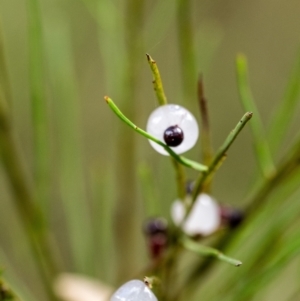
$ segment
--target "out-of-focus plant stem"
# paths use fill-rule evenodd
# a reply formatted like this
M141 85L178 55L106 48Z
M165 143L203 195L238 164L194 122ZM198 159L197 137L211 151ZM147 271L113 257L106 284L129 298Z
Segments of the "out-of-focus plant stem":
M29 52L29 77L30 93L32 113L33 131L34 153L35 162L34 169L34 178L37 189L37 196L40 202L42 202L45 208L43 208L46 213L47 199L49 199L49 178L50 162L49 158L50 150L47 109L45 93L45 81L44 60L43 41L42 26L39 3L39 0L27 0L28 26Z
M256 155L257 162L262 172L265 177L272 177L276 171L272 157L266 137L264 133L264 128L259 112L253 99L252 94L250 88L248 77L248 71L247 60L245 56L241 54L239 54L236 59L236 68L238 88L240 96L240 99L245 110L252 111L255 117L251 125L252 133L253 133Z
M289 153L285 157L283 161L279 165L277 169L277 173L271 178L264 180L254 193L250 195L246 201L247 204L246 211L247 220L251 220L254 214L260 210L261 206L263 206L268 199L269 195L278 187L285 181L286 181L294 174L299 171L300 165L300 138L291 149ZM214 263L214 261L209 258L198 265L195 268L191 273L186 282L190 284L195 281L200 281L200 279L206 275L206 274L211 268ZM214 248L220 250L224 250L235 238L239 236L237 233L243 231L243 227L239 227L238 229L229 231L227 232L215 243Z
M136 164L135 160L136 156L135 137L134 133L125 127L121 127L118 134L118 138L116 142L117 147L116 162L116 184L117 190L115 212L115 224L114 222L115 237L117 276L117 282L123 282L133 270L137 269L138 250L137 245L137 234L139 230L138 205L136 190ZM121 86L123 90L124 101L123 105L128 113L129 118L134 120L136 116L137 99L136 92L139 76L140 64L138 59L139 55L142 51L143 42L141 36L143 25L144 7L145 1L141 0L127 0L125 6L125 13L126 15L124 27L125 47L125 60L126 64ZM121 173L120 169L124 170Z
M192 208L193 204L197 198L198 194L202 191L203 187L207 180L210 180L212 175L213 175L220 166L220 165L224 160L227 151L234 141L240 132L253 115L252 112L247 112L241 119L236 126L230 133L226 139L223 144L216 153L216 154L214 158L208 168L208 171L203 174L204 175L200 175L196 181L192 196L192 204L186 214L187 217Z
M62 200L62 205L67 213L65 217L70 244L71 254L71 261L75 269L79 272L88 274L93 269L96 258L92 258L91 253L93 249L93 245L92 232L94 229L91 224L91 218L89 204L86 197L86 190L84 178L84 171L82 162L81 119L81 109L80 102L73 62L72 42L70 36L69 24L66 19L54 14L53 20L45 20L48 28L46 32L48 61L49 78L53 89L53 110L56 118L58 129L58 148L57 150L58 178ZM95 229L98 236L99 231Z
M56 300L53 295L51 284L54 277L58 272L58 268L51 252L51 245L49 242L49 234L45 226L45 222L41 211L35 202L35 196L28 182L27 176L23 167L23 163L20 159L18 150L14 140L6 102L2 92L0 89L0 152L2 161L14 195L15 205L24 226L24 231L28 237L28 241L31 247L39 271L45 287L52 300Z
M193 100L194 98L194 85L196 81L197 71L195 51L194 32L192 21L192 1L188 0L178 0L177 15L177 20L178 27L177 31L178 33L178 42L180 54L181 72L181 78L183 83L184 97Z
M202 75L200 75L198 81L198 90L197 88L198 96L198 101L200 109L201 119L201 134L202 144L201 142L202 148L202 155L203 161L205 165L209 165L211 162L213 157L213 153L211 141L211 137L209 121L209 116L208 112L207 101L204 92L204 88L203 79Z
M299 105L300 85L300 51L298 51L298 56L296 61L293 67L293 71L288 82L283 98L274 114L269 127L268 135L268 139L270 147L275 155L278 151L278 150L281 145L288 128L291 123L291 119L294 112L296 112L297 105Z
M205 97L204 90L203 78L200 74L198 81L198 87L197 91L198 93L198 101L200 110L201 118L201 141L202 159L204 164L208 166L211 162L213 158L213 151L211 141L211 136L209 122L209 116L208 112L207 101ZM203 189L204 192L209 192L211 184L210 181L206 181L206 185Z
M247 212L250 213L255 212L266 200L268 195L279 185L286 180L291 176L299 169L300 165L300 138L291 149L279 165L277 169L277 173L271 178L264 181L261 186L258 190L254 195L250 196L247 202L248 206L247 207Z
M7 68L7 64L5 52L4 41L3 33L1 23L1 19L0 22L0 84L2 88L4 95L5 99L6 99L9 107L12 101L11 88L9 80L9 76Z

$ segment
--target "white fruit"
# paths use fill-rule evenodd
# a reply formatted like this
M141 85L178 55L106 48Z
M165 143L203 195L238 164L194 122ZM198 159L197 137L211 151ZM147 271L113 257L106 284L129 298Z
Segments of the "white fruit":
M145 284L145 283L139 280L131 280L120 287L112 296L110 300L111 301L157 301L156 297L150 289Z
M163 138L165 130L171 126L179 126L182 130L184 134L184 138L183 142L179 145L175 147L171 147L173 151L179 154L186 152L194 146L198 138L199 132L198 125L196 120L194 116L187 110L183 107L175 104L167 104L159 107L152 112L148 119L147 126L147 132L158 139L165 143L164 138ZM153 141L149 140L152 147L158 152L164 155L169 155L164 148Z
M191 236L197 235L201 235L206 236L211 234L216 231L219 227L221 222L220 211L219 207L216 201L209 195L203 193L198 196L196 200L192 210L183 226L183 229L185 233ZM185 209L184 205L181 201L177 200L172 204L171 213L174 223L178 225L181 223L185 215Z

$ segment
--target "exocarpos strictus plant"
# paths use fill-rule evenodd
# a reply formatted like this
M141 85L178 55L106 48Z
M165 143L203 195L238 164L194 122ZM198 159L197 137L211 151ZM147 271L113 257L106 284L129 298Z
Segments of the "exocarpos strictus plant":
M195 118L188 110L174 103L168 104L164 91L159 71L155 61L147 54L148 61L152 71L154 88L159 106L150 114L145 131L136 125L122 113L112 99L106 96L105 100L114 113L126 124L142 136L148 139L152 147L159 153L170 157L176 172L177 195L178 199L173 203L170 213L173 222L168 227L164 217L152 218L147 221L144 229L147 240L152 262L144 272L147 276L147 280L144 284L137 280L131 280L116 291L110 301L125 300L156 300L155 296L150 292L148 287L153 288L159 300L180 300L185 293L190 294L195 283L201 284L201 280L215 264L217 259L237 267L241 265L241 261L224 254L222 250L235 240L242 240L241 236L251 221L258 218L272 192L278 189L289 178L299 174L300 146L300 139L296 140L279 163L275 163L264 129L250 91L247 75L247 65L246 58L242 55L238 55L236 62L237 80L241 102L247 112L241 118L217 151L213 153L210 141L210 132L207 105L203 90L203 82L201 76L198 83L198 97L201 115L201 125L199 129ZM242 210L228 207L214 199L211 183L215 174L224 162L228 153L229 148L245 125L254 115L250 124L253 135L257 162L260 167L262 176L251 193L247 195L246 207ZM299 83L289 88L294 90L294 94L290 93L275 116L268 133L272 138L277 133L282 139L283 131L288 125L288 119L286 115L291 108L294 98L297 94ZM293 230L291 236L285 238L288 247L283 246L284 254L279 258L274 254L275 266L282 260L292 257L300 248L300 239ZM250 300L254 293L255 277L247 277L247 282L236 288L231 288L238 294L232 300ZM188 251L203 257L202 261L195 266L187 267L188 272L182 273L178 271L183 254ZM180 155L194 146L197 141L199 135L202 139L202 151L204 165ZM268 242L257 247L259 250L254 260L246 264L246 270L262 261L267 251L278 237L271 235L272 239L263 238ZM199 176L187 185L185 168L191 168L199 172ZM273 268L263 264L258 269L262 278L266 281ZM285 217L281 217L289 224L294 222L295 214L284 212ZM278 235L279 225L270 225L270 233ZM233 276L233 279L222 281L231 284L240 276ZM273 205L268 206L280 207L276 200ZM201 244L201 239L207 242ZM211 298L205 300L220 300Z
M269 127L265 130L251 93L248 81L247 61L243 55L238 55L236 62L237 82L241 101L246 112L231 130L221 146L214 152L211 144L208 109L204 93L202 76L198 82L198 98L201 118L199 127L193 114L183 107L174 103L169 104L165 95L159 71L155 61L147 54L148 61L153 75L153 83L158 105L149 116L145 131L125 116L111 98L106 95L105 100L111 109L124 123L149 141L151 146L159 153L171 159L176 175L174 180L177 194L177 198L169 208L169 216L149 217L143 225L143 229L150 259L142 271L133 271L131 278L113 293L114 288L72 275L65 278L59 274L64 270L59 264L53 246L50 231L37 202L35 193L27 182L12 133L10 116L5 94L0 91L0 151L3 165L14 193L14 200L43 283L45 291L49 300L77 301L79 295L82 301L98 300L125 301L164 301L197 300L199 288L206 300L213 301L223 300L228 301L251 300L273 281L276 276L293 260L300 250L300 238L297 224L300 206L296 192L299 186L300 146L300 138L296 137L279 160L278 150L291 122L292 113L296 107L299 96L300 66L297 67L290 80L284 100L274 115ZM255 155L261 172L254 185L245 196L245 200L239 209L228 206L215 198L212 188L212 182L216 173L225 161L230 147L250 119ZM18 296L7 283L0 280L0 300L19 300ZM182 155L196 144L200 139L203 164ZM289 294L285 300L299 300L299 284ZM195 170L198 175L192 180L186 177L186 168ZM228 268L240 267L233 273L228 274ZM53 291L53 282L57 283Z

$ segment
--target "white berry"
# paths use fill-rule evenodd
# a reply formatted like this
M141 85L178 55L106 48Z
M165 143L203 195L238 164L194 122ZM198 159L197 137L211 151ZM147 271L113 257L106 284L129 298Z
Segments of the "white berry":
M221 222L220 214L220 210L218 205L216 201L209 195L203 193L198 196L195 202L194 206L183 226L183 229L185 233L191 236L197 235L201 235L206 236L211 234L216 231L219 227ZM177 200L172 204L171 213L174 223L178 225L181 223L185 215L185 209L184 205L181 201Z
M145 283L139 280L131 280L120 287L112 296L110 300L111 301L157 301L156 297L153 293Z
M179 105L173 104L167 104L159 107L152 112L148 119L147 126L147 132L161 141L165 143L164 138L164 134L167 129L171 126L178 126L183 132L184 138L181 144L175 147L171 147L172 150L178 154L184 153L193 147L198 139L199 131L197 122L194 116L187 110L183 107ZM152 147L158 152L164 155L169 155L164 148L153 141L149 140Z

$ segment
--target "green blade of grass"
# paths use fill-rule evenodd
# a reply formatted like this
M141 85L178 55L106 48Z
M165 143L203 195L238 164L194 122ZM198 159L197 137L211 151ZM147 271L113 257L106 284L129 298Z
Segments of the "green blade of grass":
M248 70L246 57L241 54L237 56L236 63L237 80L240 99L242 103L244 108L248 111L252 111L255 117L251 123L251 128L254 139L256 158L258 164L264 176L268 177L272 176L275 172L275 168L269 147L266 137L264 133L264 129L263 124L261 120L260 115L253 99L248 79Z

